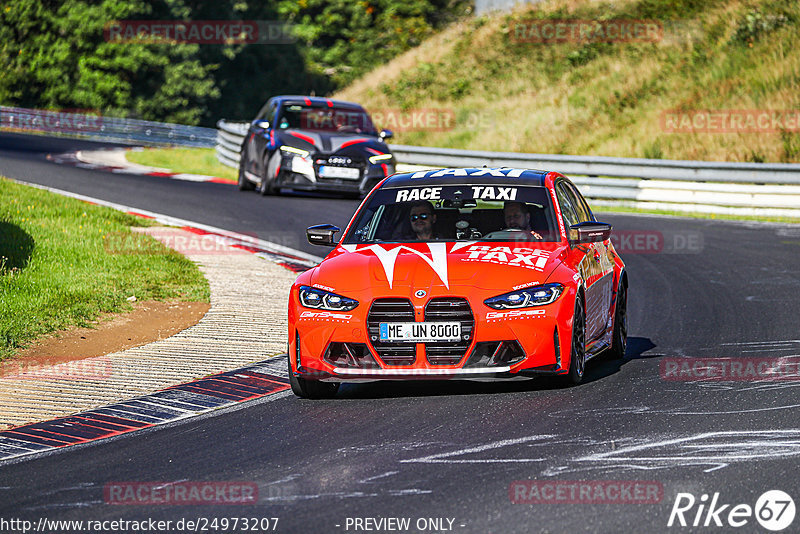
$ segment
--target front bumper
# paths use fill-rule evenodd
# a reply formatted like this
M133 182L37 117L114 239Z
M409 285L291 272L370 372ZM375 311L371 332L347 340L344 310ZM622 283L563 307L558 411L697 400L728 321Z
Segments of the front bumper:
M412 355L405 360L389 361L374 335L374 324L370 325L367 312L370 305L362 306L345 314L310 314L297 303L293 293L289 316L289 353L293 371L297 376L313 380L348 382L387 380L503 379L567 373L571 332L572 302L567 294L554 303L541 308L542 313L518 317L500 315L480 304L473 307L474 324L468 345L463 349L463 356L456 358L449 366L435 363L442 360L430 355L427 343L402 343ZM519 348L519 357L507 362L495 361L485 355L498 351L505 344L516 344ZM357 357L346 361L331 357L331 347L340 345L359 346ZM298 354L301 364L297 366Z
M364 369L334 368L332 373L312 371L301 367L299 371L293 371L294 375L302 378L330 382L368 382L386 380L446 380L450 379L463 380L504 380L527 379L539 376L548 376L564 374L565 370L559 369L555 364L535 369L526 369L511 373L511 366L505 366L464 369L423 369L415 370L393 369L376 369L372 370Z
M360 170L360 176L356 179L334 178L324 178L319 176L318 166L314 166L313 174L310 170L302 172L297 172L292 168L291 158L285 158L277 179L277 186L304 191L318 191L352 193L367 193L379 182L395 172L394 164L372 165L361 165Z

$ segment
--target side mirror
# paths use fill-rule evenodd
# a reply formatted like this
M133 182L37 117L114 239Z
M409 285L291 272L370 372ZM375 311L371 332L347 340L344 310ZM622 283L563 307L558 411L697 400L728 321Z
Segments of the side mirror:
M322 224L309 227L307 230L307 238L309 243L316 245L334 246L338 243L334 238L334 234L340 231L340 228L334 225L328 224Z
M393 138L394 135L392 131L390 130L383 129L379 134L380 138L386 140L384 139L388 139Z
M601 242L606 240L610 237L612 229L612 225L607 223L589 221L580 223L570 226L570 241L573 243L584 243Z
M269 121L262 120L260 121L256 121L255 126L262 129L267 130L270 126L270 125Z

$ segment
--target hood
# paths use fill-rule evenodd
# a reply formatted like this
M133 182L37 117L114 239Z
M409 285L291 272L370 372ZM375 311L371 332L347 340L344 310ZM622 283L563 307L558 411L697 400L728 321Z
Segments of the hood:
M566 247L560 243L540 242L526 243L510 242L435 242L431 243L402 243L363 245L339 245L311 274L310 283L332 288L338 292L371 290L375 292L410 294L412 290L437 288L439 292L462 293L461 289L479 288L499 292L511 291L517 286L544 283L557 266Z
M389 152L388 146L378 136L343 132L325 132L313 130L286 129L278 132L278 137L283 144L310 151L330 154L349 149L353 151L362 151L368 148L385 153Z

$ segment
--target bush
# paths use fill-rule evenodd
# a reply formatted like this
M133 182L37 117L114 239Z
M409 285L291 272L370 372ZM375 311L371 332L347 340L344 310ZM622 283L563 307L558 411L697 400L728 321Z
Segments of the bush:
M777 14L765 15L758 10L752 10L744 16L737 26L732 38L732 42L745 43L751 46L754 42L758 40L766 34L784 25L788 22L788 18L782 14Z

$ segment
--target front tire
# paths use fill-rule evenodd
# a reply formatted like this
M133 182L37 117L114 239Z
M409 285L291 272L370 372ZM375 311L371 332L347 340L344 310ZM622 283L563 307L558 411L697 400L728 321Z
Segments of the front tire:
M576 299L573 320L571 343L571 349L568 373L560 377L562 381L563 385L570 386L577 385L582 381L584 374L586 361L585 340L585 313L584 304L582 299L579 295Z
M617 296L615 307L614 326L612 337L612 345L608 352L609 359L621 359L625 356L627 345L627 287L623 279L621 279L618 287Z
M255 188L254 184L247 179L245 173L245 169L246 155L247 154L243 153L239 164L238 179L238 183L237 183L239 191L250 191Z
M281 156L279 151L276 151L270 159L265 156L262 167L263 169L262 179L258 189L259 193L263 196L272 195L276 194L278 191L275 185L279 169L279 165Z
M309 399L324 399L333 398L338 391L340 384L317 381L304 379L294 375L289 357L287 357L290 382L291 389L297 397Z

